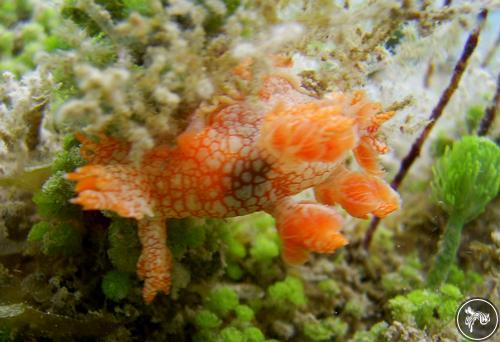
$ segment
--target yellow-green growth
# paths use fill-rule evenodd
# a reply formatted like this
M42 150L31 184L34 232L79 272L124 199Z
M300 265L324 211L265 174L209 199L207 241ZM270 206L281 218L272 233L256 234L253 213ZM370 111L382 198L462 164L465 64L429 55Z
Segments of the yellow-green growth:
M334 339L339 340L347 333L348 327L347 323L338 318L329 317L325 319L318 321L309 322L305 323L303 329L303 333L308 340L313 341L330 341Z
M331 279L327 279L320 281L318 284L318 288L323 292L329 296L327 297L333 298L339 295L341 291L340 287L335 280Z
M471 293L477 285L482 284L484 280L483 276L476 272L470 271L465 272L459 268L455 265L452 265L450 272L448 276L447 283L454 285L460 289L464 293Z
M344 312L354 317L359 320L360 319L361 319L366 312L366 305L359 299L355 297L354 297L347 302L344 308Z
M0 52L5 56L10 56L13 52L15 39L14 38L14 33L8 30L2 26L0 26Z
M388 273L382 275L381 282L383 289L389 293L398 293L406 289L419 287L423 283L422 269L422 265L417 255L413 254L405 258L405 261L396 271Z
M64 255L68 256L77 254L81 249L81 235L78 229L70 223L66 223L56 224L44 221L34 224L28 236L28 240L32 242L41 242L41 247L44 254L51 255Z
M139 240L137 236L137 229L136 224L132 219L115 218L108 229L108 238L110 245L110 247L107 252L109 259L115 268L120 271L134 273L136 269L136 265L139 257L141 248Z
M80 211L78 207L70 203L69 200L75 197L74 189L74 185L69 181L64 178L65 173L62 171L58 171L45 182L41 190L36 193L33 197L33 202L36 204L39 215L48 219L66 219L78 217Z
M353 337L352 342L384 342L388 339L382 335L387 331L389 326L387 322L382 321L375 324L371 327L369 331L358 331Z
M71 135L69 135L64 138L63 147L64 145L64 150L58 153L55 158L52 164L53 171L61 171L70 172L83 165L87 162L81 157L80 152L79 144L77 140Z
M462 227L483 212L486 206L498 193L500 186L500 148L488 139L475 136L467 136L452 145L438 161L433 170L434 177L432 185L433 193L436 200L444 209L448 213L449 217L437 255L428 277L429 286L438 287L447 278L450 268L455 260L461 237Z
M238 280L242 278L244 274L244 272L243 270L237 263L233 262L228 262L226 269L226 273L229 278L233 280Z
M253 320L255 315L254 312L249 306L245 305L239 305L234 309L237 319L243 322L247 322Z
M207 228L204 224L204 220L188 219L170 220L168 223L168 233L169 239L168 243L171 249L174 258L179 259L186 253L189 248L198 248L202 246L206 240L206 236Z
M245 337L242 331L235 327L227 327L223 329L222 329L220 333L220 338L222 342L246 342Z
M195 314L194 320L194 324L200 329L213 329L219 327L222 323L222 322L217 315L210 311L211 310L202 309Z
M458 306L463 299L462 293L456 286L449 284L445 284L437 291L426 289L420 289L412 291L405 295L399 295L389 301L388 306L393 319L422 329L431 327L436 328L442 327L453 319Z
M485 111L482 105L474 105L469 108L466 114L466 119L465 121L467 130L469 134L473 134L477 129L481 120L484 115Z
M51 224L45 221L41 221L43 222L39 222L32 226L32 228L29 233L28 236L28 241L34 242L41 241L46 233L50 230L51 226Z
M209 294L206 301L206 307L215 313L220 317L225 317L230 312L238 306L239 302L237 293L233 290L228 287L220 287L212 290Z
M220 335L220 339L217 341L226 342L264 342L265 338L261 330L256 327L248 327L241 330L233 326L229 326L221 330Z
M4 0L0 2L0 70L4 71L6 70L20 76L36 66L36 61L35 56L41 51L45 50L45 41L52 30L60 20L54 10L48 6L33 6L35 2L28 0Z
M264 335L260 329L256 327L248 327L244 329L243 328L244 341L251 342L262 342L266 339Z
M116 271L109 271L104 277L101 284L102 291L107 298L113 301L119 301L127 297L132 285L129 274L124 272Z
M302 282L297 278L288 275L284 281L277 282L268 288L267 293L270 299L279 305L291 304L295 306L304 306L306 303L306 298L304 292L304 288Z
M123 3L125 7L124 11L128 14L135 12L139 13L139 14L147 16L151 16L154 12L154 8L152 6L152 0L123 0Z
M237 231L236 227L223 226L219 233L224 244L225 250L228 256L233 259L242 259L246 257L247 251L245 245L241 242L234 236L234 232Z
M56 155L56 157L51 166L51 170L55 173L46 180L41 189L34 194L33 201L36 205L38 214L43 218L43 221L36 223L32 228L28 236L28 240L32 242L40 242L43 253L49 255L74 255L81 251L81 230L77 220L81 218L81 210L77 206L70 203L69 200L75 196L74 189L74 185L69 181L65 179L65 173L74 169L82 165L86 162L79 156L79 144L72 135L68 135L64 139L63 145L64 149Z
M254 242L253 241L252 246L250 249L250 255L255 259L260 261L269 260L275 258L279 255L280 250L277 242L273 239L267 236L262 235L258 235Z

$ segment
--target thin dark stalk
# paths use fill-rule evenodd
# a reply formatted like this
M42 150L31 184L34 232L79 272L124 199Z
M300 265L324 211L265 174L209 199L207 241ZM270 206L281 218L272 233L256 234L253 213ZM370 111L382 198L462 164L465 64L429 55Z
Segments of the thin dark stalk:
M495 95L490 106L486 109L485 114L482 119L479 125L479 130L478 128L477 134L480 136L486 135L494 120L496 115L497 115L499 110L500 94L500 73L497 78L497 82Z
M455 67L450 81L430 115L429 122L424 128L420 135L413 144L409 152L400 164L400 169L391 183L391 187L397 190L414 162L420 155L423 144L437 121L441 116L445 108L458 86L467 65L469 59L478 44L479 37L489 10L483 9L478 16L478 22L476 26L470 34L465 44L461 55ZM370 245L371 241L380 221L379 218L374 217L371 222L366 234L364 242L364 246L367 250Z

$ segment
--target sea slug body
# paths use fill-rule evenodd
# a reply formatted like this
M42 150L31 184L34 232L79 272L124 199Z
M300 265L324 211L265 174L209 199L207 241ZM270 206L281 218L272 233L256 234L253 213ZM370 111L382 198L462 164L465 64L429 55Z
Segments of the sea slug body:
M386 152L387 147L376 138L377 130L382 123L392 117L393 112L381 112L381 105L368 101L362 91L351 94L334 93L319 99L308 95L286 77L277 74L265 77L256 100L249 97L230 101L221 101L207 116L197 112L191 125L179 136L175 147L158 146L146 153L138 165L127 158L130 145L103 135L97 143L80 133L76 137L82 142L81 154L89 163L66 176L76 182L77 197L71 201L88 210L111 210L124 217L138 219L138 232L143 249L137 267L138 276L144 280L143 298L149 304L159 292L170 293L172 258L166 243L167 236L166 219L189 217L231 217L264 210L275 217L278 231L283 242L283 258L287 263L300 264L307 260L309 252L328 253L347 244L347 239L340 233L342 218L330 205L339 204L354 217L366 218L370 214L383 218L400 206L400 198L381 177L383 173L377 164L377 154ZM313 186L318 202L295 200L291 197ZM344 163L351 151L362 171L349 171Z

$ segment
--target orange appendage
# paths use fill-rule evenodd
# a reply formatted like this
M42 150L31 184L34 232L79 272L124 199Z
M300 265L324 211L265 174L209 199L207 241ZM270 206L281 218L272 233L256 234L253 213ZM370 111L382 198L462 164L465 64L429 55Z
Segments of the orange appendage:
M171 253L166 244L167 235L165 221L164 219L144 219L138 221L138 234L143 248L137 266L137 273L139 278L144 280L143 295L144 301L149 304L153 301L158 292L162 292L167 295L170 291L171 283L172 257Z
M355 118L360 131L365 129L369 126L373 124L373 119L380 111L382 107L380 103L369 101L364 92L358 90L350 94L346 93L334 92L328 96L332 101L342 106L344 115Z
M113 164L111 165L89 165L79 168L73 172L66 175L66 178L77 182L75 189L78 193L77 197L71 200L72 203L81 205L84 210L112 210L124 217L130 217L141 219L144 215L153 216L153 209L149 202L149 188L146 180L142 174L132 166Z
M390 119L395 115L395 111L389 111L387 112L379 113L373 116L372 119L372 125L368 127L368 130L371 131L377 130L379 126Z
M378 217L384 217L400 207L400 197L387 183L378 177L363 173L350 171L341 167L337 173L332 175L329 181L315 187L316 198L322 203L330 205L338 203L351 215L355 217L366 219L370 213Z
M343 114L349 117L355 118L361 135L369 135L373 136L377 131L380 125L394 116L395 111L381 112L382 106L379 102L372 102L368 99L363 91L355 91L351 94L346 94L338 92L331 93L328 98L343 108Z
M354 119L341 115L342 107L326 102L317 101L294 106L290 108L282 104L277 105L272 111L266 114L259 141L260 146L267 150L270 154L283 161L293 163L304 161L309 162L315 161L332 162L340 159L354 147L357 141L357 136L354 125Z
M80 153L83 158L90 164L104 164L123 163L128 161L127 159L130 148L130 144L126 142L117 140L111 137L101 134L96 138L96 141L79 132L75 133L75 139L81 142Z
M290 200L279 203L275 210L275 215L277 222L277 228L283 243L283 259L290 264L300 264L307 261L309 252L330 253L340 247L344 246L348 243L346 239L340 232L342 224L342 220L339 214L333 209L320 204L303 202L295 203Z
M378 176L382 176L384 173L380 166L378 162L378 156L379 152L373 147L372 138L368 136L363 136L360 140L359 144L354 148L354 155L359 165L367 172L374 175Z

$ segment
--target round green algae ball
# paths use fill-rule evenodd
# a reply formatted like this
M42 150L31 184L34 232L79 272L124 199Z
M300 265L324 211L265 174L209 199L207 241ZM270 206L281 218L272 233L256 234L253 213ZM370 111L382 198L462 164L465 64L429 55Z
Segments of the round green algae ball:
M107 298L113 301L119 301L127 297L131 288L131 281L128 273L117 271L109 271L104 277L101 284L102 291Z

